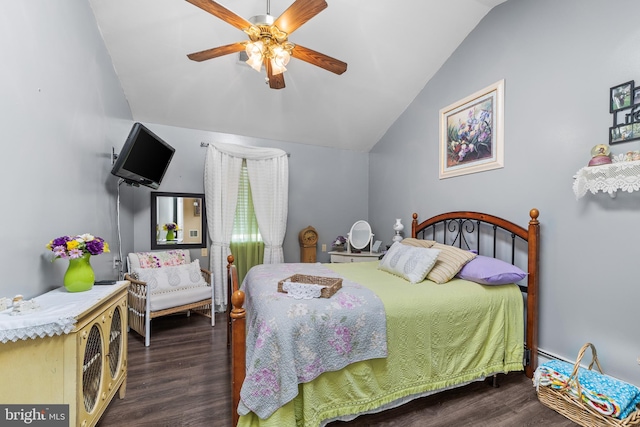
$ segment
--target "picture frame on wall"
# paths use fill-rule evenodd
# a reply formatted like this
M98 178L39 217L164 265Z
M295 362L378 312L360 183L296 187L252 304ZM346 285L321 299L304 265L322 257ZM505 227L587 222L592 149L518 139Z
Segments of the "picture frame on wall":
M634 81L630 81L610 88L610 113L614 113L616 111L630 107L635 96L634 89Z
M458 176L480 172L504 167L504 79L503 79L440 110L439 164L439 179L443 179Z
M635 140L640 139L640 123L633 123L629 124L625 124L617 126L610 127L609 132L609 145L613 144Z

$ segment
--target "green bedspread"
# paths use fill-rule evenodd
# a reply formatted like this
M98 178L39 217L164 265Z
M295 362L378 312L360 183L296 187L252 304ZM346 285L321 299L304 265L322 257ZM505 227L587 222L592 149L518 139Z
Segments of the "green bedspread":
M523 348L524 320L522 295L517 285L485 286L459 279L440 285L427 280L416 285L377 269L378 262L327 264L327 266L342 276L366 286L375 292L384 303L387 320L388 357L355 363L340 371L324 373L311 382L299 385L299 395L267 419L261 420L253 413L240 417L239 427L271 427L318 426L327 419L370 411L403 398L470 382L496 373L523 370Z

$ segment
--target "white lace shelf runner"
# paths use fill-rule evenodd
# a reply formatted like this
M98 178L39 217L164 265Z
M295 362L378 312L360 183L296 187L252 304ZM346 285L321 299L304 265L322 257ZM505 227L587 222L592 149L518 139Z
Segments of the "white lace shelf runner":
M573 190L577 200L582 197L589 191L594 194L600 191L607 193L613 198L618 190L627 192L640 191L640 161L616 161L615 158L613 163L603 165L582 167L574 177Z
M12 341L41 338L70 333L73 329L79 316L101 300L110 296L122 288L127 282L121 281L113 285L107 285L95 286L89 291L73 293L67 292L63 286L34 298L41 309L31 313L22 315L11 315L11 308L0 312L0 342L4 343Z

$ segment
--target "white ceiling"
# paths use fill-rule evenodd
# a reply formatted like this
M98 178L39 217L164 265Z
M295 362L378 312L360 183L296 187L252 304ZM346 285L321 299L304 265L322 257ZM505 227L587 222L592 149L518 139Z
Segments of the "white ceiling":
M409 105L429 80L476 25L492 8L506 0L327 0L329 6L289 36L290 41L348 63L347 72L337 75L292 57L284 77L286 89L271 90L265 82L265 72L259 73L238 60L238 54L233 54L201 62L189 61L187 54L248 39L243 32L184 0L90 0L100 30L136 121L367 152ZM293 1L291 0L218 0L220 4L246 19L266 12L269 3L271 15L278 17Z

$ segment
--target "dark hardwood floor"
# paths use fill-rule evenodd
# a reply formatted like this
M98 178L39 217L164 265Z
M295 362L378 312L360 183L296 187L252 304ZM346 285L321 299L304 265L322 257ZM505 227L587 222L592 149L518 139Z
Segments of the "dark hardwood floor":
M230 359L226 344L225 314L217 314L216 326L212 328L207 318L195 314L188 318L183 315L166 317L152 320L151 347L144 347L143 339L134 332L129 332L128 377L125 399L114 398L99 422L98 427L146 426L161 427L211 426L230 427L231 403L229 369ZM500 427L545 426L569 427L577 425L538 402L531 380L520 373L499 376L500 387L495 388L481 382L413 401L403 406L377 414L364 415L349 422L332 422L328 427L420 427L485 426Z

